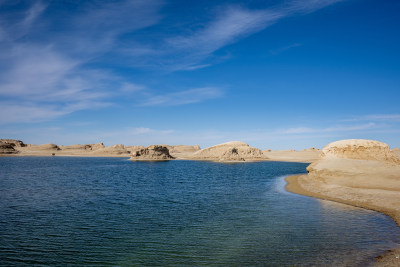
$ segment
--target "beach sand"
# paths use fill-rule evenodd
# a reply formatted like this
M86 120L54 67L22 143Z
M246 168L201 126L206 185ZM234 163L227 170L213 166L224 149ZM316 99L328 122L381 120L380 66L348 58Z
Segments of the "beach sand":
M390 216L400 227L400 165L397 158L392 157L393 153L388 152L386 148L382 148L375 146L368 149L368 145L361 145L357 153L357 149L349 152L349 150L344 152L339 148L332 153L332 150L324 150L326 154L321 159L310 165L307 169L309 173L306 175L291 176L286 178L287 183L286 188L290 192L351 205L380 212ZM400 247L377 258L376 263L377 266L400 266ZM363 159L357 159L361 150ZM374 157L374 159L368 159L369 156ZM371 151L371 155L367 154Z

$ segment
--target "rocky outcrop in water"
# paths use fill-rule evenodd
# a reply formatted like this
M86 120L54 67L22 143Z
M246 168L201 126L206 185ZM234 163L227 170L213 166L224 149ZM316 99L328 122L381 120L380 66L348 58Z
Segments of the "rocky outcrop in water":
M131 160L146 160L150 161L161 160L170 160L175 158L170 155L169 150L166 146L154 145L152 145L145 148L139 150L131 154Z

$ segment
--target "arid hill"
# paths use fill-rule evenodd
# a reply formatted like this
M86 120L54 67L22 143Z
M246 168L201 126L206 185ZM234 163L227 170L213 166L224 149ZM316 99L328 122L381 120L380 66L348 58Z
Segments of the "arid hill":
M209 147L198 151L193 154L189 159L202 160L219 161L223 162L238 161L253 161L266 160L268 159L263 153L260 149L254 148L243 142L237 141L233 141Z

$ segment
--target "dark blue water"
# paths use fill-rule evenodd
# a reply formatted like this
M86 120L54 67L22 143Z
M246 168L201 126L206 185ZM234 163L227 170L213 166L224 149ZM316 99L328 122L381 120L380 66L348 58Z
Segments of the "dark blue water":
M267 162L240 164L224 164L208 162L182 161L158 162L131 162L121 158L3 157L0 161L0 266L65 265L163 266L229 265L276 266L336 266L340 265L363 266L379 254L394 247L399 241L399 231L393 221L383 214L288 193L284 189L283 175L305 172L306 164L299 163Z

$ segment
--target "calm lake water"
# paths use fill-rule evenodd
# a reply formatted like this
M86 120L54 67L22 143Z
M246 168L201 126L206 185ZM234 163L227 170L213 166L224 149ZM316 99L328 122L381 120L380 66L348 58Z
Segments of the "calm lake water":
M77 266L93 265L102 266L196 266L200 265L259 266L364 266L379 254L399 244L399 230L391 219L379 213L292 194L285 191L283 177L288 174L305 173L306 163L265 162L238 164L226 164L190 161L150 162L133 162L120 158L17 157L2 157L0 161L0 266L26 265Z

